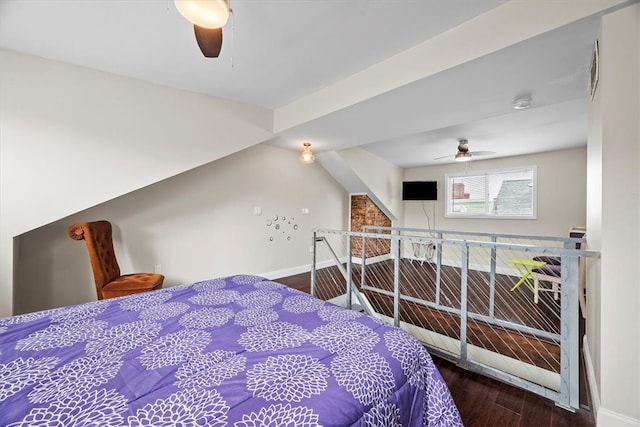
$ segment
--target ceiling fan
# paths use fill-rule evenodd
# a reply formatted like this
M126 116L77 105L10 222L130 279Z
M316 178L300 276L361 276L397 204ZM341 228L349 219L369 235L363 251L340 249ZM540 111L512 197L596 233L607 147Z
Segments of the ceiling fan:
M458 140L458 152L453 156L449 155L436 158L433 160L439 160L447 158L454 157L456 161L460 161L463 162L471 160L472 156L483 156L495 154L495 152L491 151L476 151L470 152L467 139L462 138Z
M232 11L229 7L227 0L173 0L178 11L189 21L194 24L194 31L197 43L204 56L210 58L217 58L220 54L222 43L222 28L226 23Z

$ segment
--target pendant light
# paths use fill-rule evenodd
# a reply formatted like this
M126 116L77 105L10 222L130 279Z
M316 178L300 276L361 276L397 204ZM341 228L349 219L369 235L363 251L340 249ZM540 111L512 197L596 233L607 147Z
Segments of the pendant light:
M230 14L229 6L226 0L174 0L175 6L182 16L195 25L199 27L211 29L218 28L222 28L226 23Z
M311 149L311 144L308 142L304 142L303 145L303 149L301 154L299 158L302 163L307 164L311 164L315 161L315 157L312 152Z

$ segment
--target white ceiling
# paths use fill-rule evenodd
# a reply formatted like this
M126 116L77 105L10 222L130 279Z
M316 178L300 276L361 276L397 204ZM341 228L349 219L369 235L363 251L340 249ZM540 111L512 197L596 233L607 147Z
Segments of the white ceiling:
M172 0L0 0L0 47L182 89L244 102L277 110L502 5L506 0L231 0L233 16L223 30L224 40L220 59L202 58L195 41L192 26L177 12ZM458 138L468 138L471 151L490 150L500 157L586 145L587 81L593 43L598 32L598 16L591 16L341 109L281 131L270 143L297 150L303 140L310 140L316 150L324 151L359 146L404 168L432 164L437 157L455 153ZM532 109L513 111L511 104L515 97L526 94L532 96Z

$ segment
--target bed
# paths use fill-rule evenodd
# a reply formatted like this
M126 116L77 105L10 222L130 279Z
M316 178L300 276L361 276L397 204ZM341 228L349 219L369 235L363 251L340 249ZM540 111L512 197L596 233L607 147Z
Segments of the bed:
M144 293L0 319L0 425L17 426L243 426L462 426L459 414L444 381L423 346L407 333L367 315L339 307L259 276L237 275Z

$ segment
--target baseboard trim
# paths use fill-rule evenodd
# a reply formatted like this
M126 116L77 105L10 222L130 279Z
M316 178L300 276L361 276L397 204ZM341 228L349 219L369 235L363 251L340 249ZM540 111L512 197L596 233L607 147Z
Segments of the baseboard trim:
M636 427L640 426L640 420L621 414L617 413L601 407L597 414L596 421L596 425L600 427Z
M601 403L596 380L595 369L590 354L587 336L583 336L583 347L584 359L587 377L588 387L590 393L592 405L592 409L597 427L640 427L640 419L633 418L610 410L601 406Z
M600 400L596 377L592 359L591 358L587 336L586 333L583 337L583 354L585 365L587 377L587 381L588 389L590 394L592 405L591 409L595 419L597 419L597 415L600 408Z
M390 254L385 254L376 256L373 257L369 257L365 258L365 265L369 265L394 259L392 258L394 257ZM362 263L362 258L353 256L351 261L355 264L361 265Z
M310 271L310 266L298 266L295 267L284 269L263 273L259 273L256 275L264 277L270 280L291 276L308 272Z
M302 265L289 268L262 273L259 273L256 275L264 277L270 280L291 276L304 273L307 273L311 271L311 264ZM336 264L331 260L321 262L317 263L317 269L330 267Z

